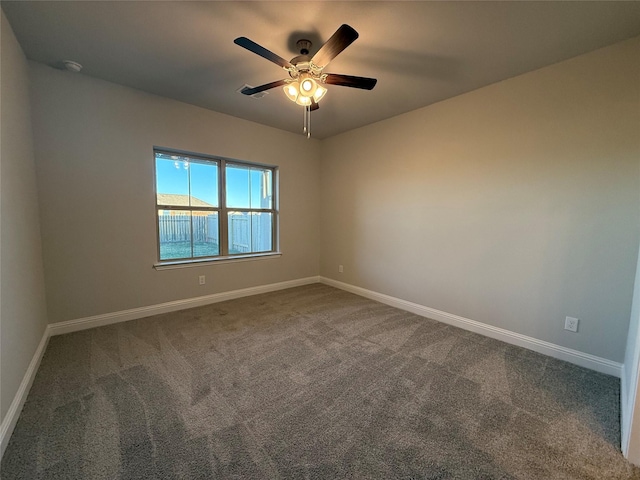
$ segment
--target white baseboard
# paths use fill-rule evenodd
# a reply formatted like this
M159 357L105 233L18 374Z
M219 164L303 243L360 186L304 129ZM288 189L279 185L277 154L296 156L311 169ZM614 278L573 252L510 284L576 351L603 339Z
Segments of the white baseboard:
M2 458L18 420L30 389L32 385L50 337L50 331L48 325L44 331L40 342L29 364L22 381L6 414L0 426L0 459Z
M136 319L220 302L228 300L275 291L320 282L318 276L304 278L225 292L169 302L126 310L103 314L50 324L51 335L58 335Z
M524 335L456 315L376 292L325 277L320 277L320 282L412 313L448 324L511 344L523 347L551 357L570 362L579 366L621 378L622 364L606 359L554 344Z

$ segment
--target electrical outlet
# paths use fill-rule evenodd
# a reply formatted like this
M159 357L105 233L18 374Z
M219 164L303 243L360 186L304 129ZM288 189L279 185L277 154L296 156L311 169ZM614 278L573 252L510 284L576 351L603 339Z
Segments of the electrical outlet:
M339 265L338 269L339 273L343 273L343 265Z
M576 333L578 329L579 319L571 317L566 317L565 322L565 327L564 325L565 330L567 330Z
M206 281L205 275L200 275L199 278L199 285L205 285Z

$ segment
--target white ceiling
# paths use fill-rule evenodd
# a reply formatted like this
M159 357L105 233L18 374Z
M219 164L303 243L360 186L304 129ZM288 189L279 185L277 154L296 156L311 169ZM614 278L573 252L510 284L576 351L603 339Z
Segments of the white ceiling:
M28 58L60 68L62 59L74 60L85 66L81 73L293 132L302 132L302 108L288 101L279 87L258 100L235 92L245 84L254 86L284 78L286 73L274 64L232 43L235 37L245 36L288 60L295 56L295 40L305 37L313 40L312 55L343 22L357 29L361 37L330 63L325 72L375 77L379 82L372 92L331 85L318 111L312 113L312 136L324 138L446 99L640 34L640 2L363 2L278 2L44 1L2 1L1 6Z

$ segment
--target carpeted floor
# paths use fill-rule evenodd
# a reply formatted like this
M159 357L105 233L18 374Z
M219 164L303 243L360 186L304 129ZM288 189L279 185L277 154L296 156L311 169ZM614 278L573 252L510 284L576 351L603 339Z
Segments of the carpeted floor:
M386 306L321 284L315 284L51 338L33 386L1 464L1 479L116 479L120 478L321 479L640 479L640 471L626 462L619 451L619 380Z

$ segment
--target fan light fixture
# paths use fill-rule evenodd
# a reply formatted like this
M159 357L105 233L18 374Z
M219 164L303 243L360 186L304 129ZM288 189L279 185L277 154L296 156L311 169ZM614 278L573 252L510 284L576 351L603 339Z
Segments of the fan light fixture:
M317 81L309 76L302 78L301 74L301 79L290 82L283 87L283 90L286 96L293 102L302 106L308 106L312 104L312 99L317 103L323 98L327 91L327 89L319 85Z

